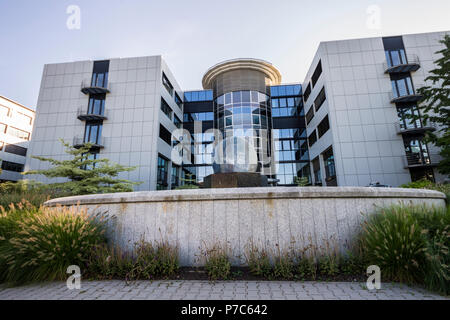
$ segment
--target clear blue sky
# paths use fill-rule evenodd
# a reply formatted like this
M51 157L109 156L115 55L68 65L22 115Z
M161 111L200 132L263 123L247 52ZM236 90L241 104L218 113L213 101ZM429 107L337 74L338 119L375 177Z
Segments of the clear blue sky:
M387 35L450 30L450 0L347 0L343 1L327 0L167 0L70 0L0 0L0 37L2 45L0 51L0 94L33 108L36 104L44 64L69 61L162 54L183 89L201 89L201 78L206 69L222 60L240 57L262 58L271 62L281 70L284 82L302 82L320 41ZM65 12L69 5L78 5L81 10L81 30L70 30L65 26L69 15ZM366 10L371 5L378 5L381 11L381 29L369 29L366 24L368 17Z

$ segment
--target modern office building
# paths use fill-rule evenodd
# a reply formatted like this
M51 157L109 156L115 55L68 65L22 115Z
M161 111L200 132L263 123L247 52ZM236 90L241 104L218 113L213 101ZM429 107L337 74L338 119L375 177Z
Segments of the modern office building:
M0 161L1 165L0 182L21 180L23 176L21 174L24 170L29 143L32 135L32 128L35 115L34 111L6 97L0 96Z
M86 142L93 143L92 153L97 157L105 157L123 165L138 166L135 171L123 173L120 178L143 182L136 190L170 189L182 184L187 175L201 184L204 177L216 171L256 171L266 175L277 185L294 185L296 177L305 177L310 184L333 186L365 186L372 182L395 186L425 177L438 181L446 179L437 173L435 166L439 159L436 148L422 142L424 132L437 129L433 126L424 127L421 121L411 121L403 115L417 112L416 105L420 98L414 89L424 84L428 72L433 68L444 32L327 42L321 43L303 83L281 84L281 72L268 62L256 59L235 59L219 63L207 70L202 80L203 90L183 92L161 56L51 64L44 67L33 137L28 154L27 169L43 169L48 165L30 157L36 155L63 159L67 157L57 139L61 138L78 146ZM243 137L253 148L255 161L247 168L231 165L213 166L213 159L217 154L217 131L224 137ZM44 182L51 182L43 177L35 177Z

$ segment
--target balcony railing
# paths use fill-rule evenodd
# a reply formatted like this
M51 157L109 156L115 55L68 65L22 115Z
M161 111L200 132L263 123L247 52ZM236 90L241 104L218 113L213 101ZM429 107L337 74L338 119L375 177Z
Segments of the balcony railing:
M107 120L107 115L106 111L104 111L101 113L94 112L93 110L86 110L86 107L82 106L84 107L79 107L77 111L77 118L82 121L86 121L103 120Z
M391 103L410 103L417 102L421 100L423 96L415 92L403 94L399 94L391 92L390 93L390 99ZM420 85L417 87L419 88L422 86Z
M407 55L406 58L407 58L407 62L400 62L399 60L398 64L393 64L386 62L383 63L383 68L384 66L385 73L389 74L398 73L412 72L417 71L420 67L420 61L417 55Z
M427 123L427 125L423 125L419 120L412 125L406 126L404 124L399 122L395 123L395 126L397 134L412 134L423 133L427 131L435 131L437 128L435 124L433 123Z
M98 137L96 142L85 141L84 137L79 136L75 136L73 139L73 147L76 148L80 148L84 146L89 142L92 144L92 148L95 149L105 148L104 147L101 137Z
M95 94L108 93L110 92L109 88L109 84L106 84L92 83L91 80L86 79L82 81L81 87L81 91L85 94Z
M438 163L440 158L439 154L433 153L423 154L425 153L407 153L405 157L404 158L404 164L405 168L425 167L432 166L436 166Z

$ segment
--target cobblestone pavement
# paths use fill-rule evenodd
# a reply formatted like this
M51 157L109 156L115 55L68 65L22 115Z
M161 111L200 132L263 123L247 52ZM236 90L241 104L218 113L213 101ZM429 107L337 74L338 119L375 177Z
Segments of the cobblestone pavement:
M65 283L59 282L24 286L13 288L0 287L0 300L25 299L76 300L89 300L102 299L127 300L131 299L138 300L153 299L176 300L205 300L209 299L216 300L224 299L229 300L257 300L261 299L270 300L304 300L319 299L346 300L351 299L362 300L391 300L450 299L429 292L423 289L399 284L383 283L380 290L368 291L364 283L338 282L303 282L227 281L214 283L206 281L138 281L128 284L123 281L82 281L81 289L68 290Z

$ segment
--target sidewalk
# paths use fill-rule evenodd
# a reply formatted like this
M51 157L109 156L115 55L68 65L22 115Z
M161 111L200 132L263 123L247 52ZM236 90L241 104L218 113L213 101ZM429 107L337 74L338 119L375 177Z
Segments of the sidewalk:
M157 299L172 300L205 300L209 299L216 300L224 299L229 300L233 299L240 300L323 300L406 300L436 300L449 299L419 288L399 284L383 283L380 290L368 291L363 283L339 282L311 282L251 281L222 281L213 283L206 281L138 281L127 284L123 281L82 281L80 290L68 290L65 283L59 282L30 285L13 288L7 288L0 286L0 300L26 299L73 300L102 300L106 299L135 300L152 300Z

